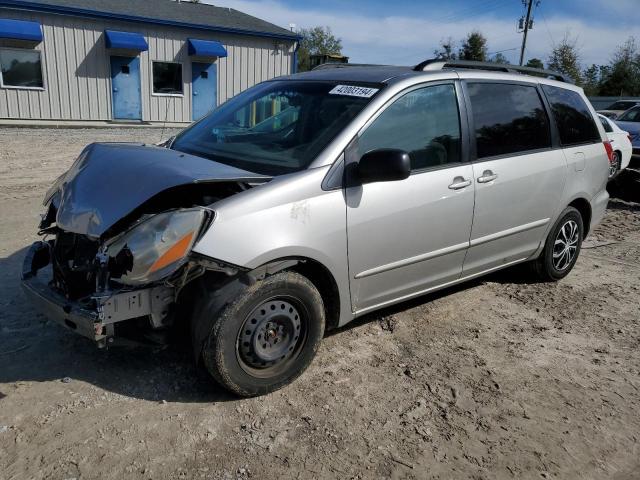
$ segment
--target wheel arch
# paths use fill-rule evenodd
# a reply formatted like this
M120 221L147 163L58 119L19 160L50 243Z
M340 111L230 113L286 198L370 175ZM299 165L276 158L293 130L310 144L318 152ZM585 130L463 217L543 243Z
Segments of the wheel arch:
M249 273L258 276L267 276L277 272L289 270L294 271L307 278L318 290L323 300L325 312L326 329L329 330L336 328L340 322L341 308L341 298L339 286L331 270L318 260L309 257L301 256L293 256L291 257L284 257L272 260L254 269Z
M584 234L583 232L583 238L586 238L590 231L590 225L592 214L591 205L589 201L582 197L578 197L571 201L568 206L576 208L582 217Z

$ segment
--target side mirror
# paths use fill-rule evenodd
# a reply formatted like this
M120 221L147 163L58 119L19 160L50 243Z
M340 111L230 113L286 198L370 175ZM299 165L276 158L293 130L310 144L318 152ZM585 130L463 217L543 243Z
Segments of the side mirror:
M407 152L396 149L378 149L365 153L361 158L357 166L357 177L361 183L367 183L391 181L403 180L409 177L411 172L410 158Z

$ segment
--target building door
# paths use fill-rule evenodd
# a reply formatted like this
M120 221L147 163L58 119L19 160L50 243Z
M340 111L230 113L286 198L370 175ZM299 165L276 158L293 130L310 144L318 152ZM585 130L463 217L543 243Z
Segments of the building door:
M113 109L113 119L142 120L141 101L140 62L138 57L131 57L111 56L112 101Z
M193 120L198 120L204 116L217 106L217 65L214 63L200 63L192 62L192 116Z

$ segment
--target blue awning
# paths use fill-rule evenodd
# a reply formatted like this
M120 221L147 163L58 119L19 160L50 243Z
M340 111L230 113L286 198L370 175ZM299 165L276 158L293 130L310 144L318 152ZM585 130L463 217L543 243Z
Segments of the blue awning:
M37 22L8 19L0 19L0 38L30 41L37 42L41 42L43 39L41 24Z
M122 49L140 51L148 51L148 45L143 35L138 33L108 30L105 30L106 47L110 49Z
M210 40L190 39L188 41L188 54L191 56L216 57L227 57L227 52L223 45L219 42Z

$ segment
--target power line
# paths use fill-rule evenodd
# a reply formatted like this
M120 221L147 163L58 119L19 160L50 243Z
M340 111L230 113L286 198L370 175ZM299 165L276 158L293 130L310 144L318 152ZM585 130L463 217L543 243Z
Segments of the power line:
M467 19L471 16L478 13L483 13L500 8L506 5L511 0L485 0L485 1L464 9L459 10L455 13L433 18L428 20L436 22L451 23L461 19Z
M517 50L520 48L518 47L513 47L515 48L510 48L497 51L487 53L488 56L494 55L498 53L502 53L504 52Z

